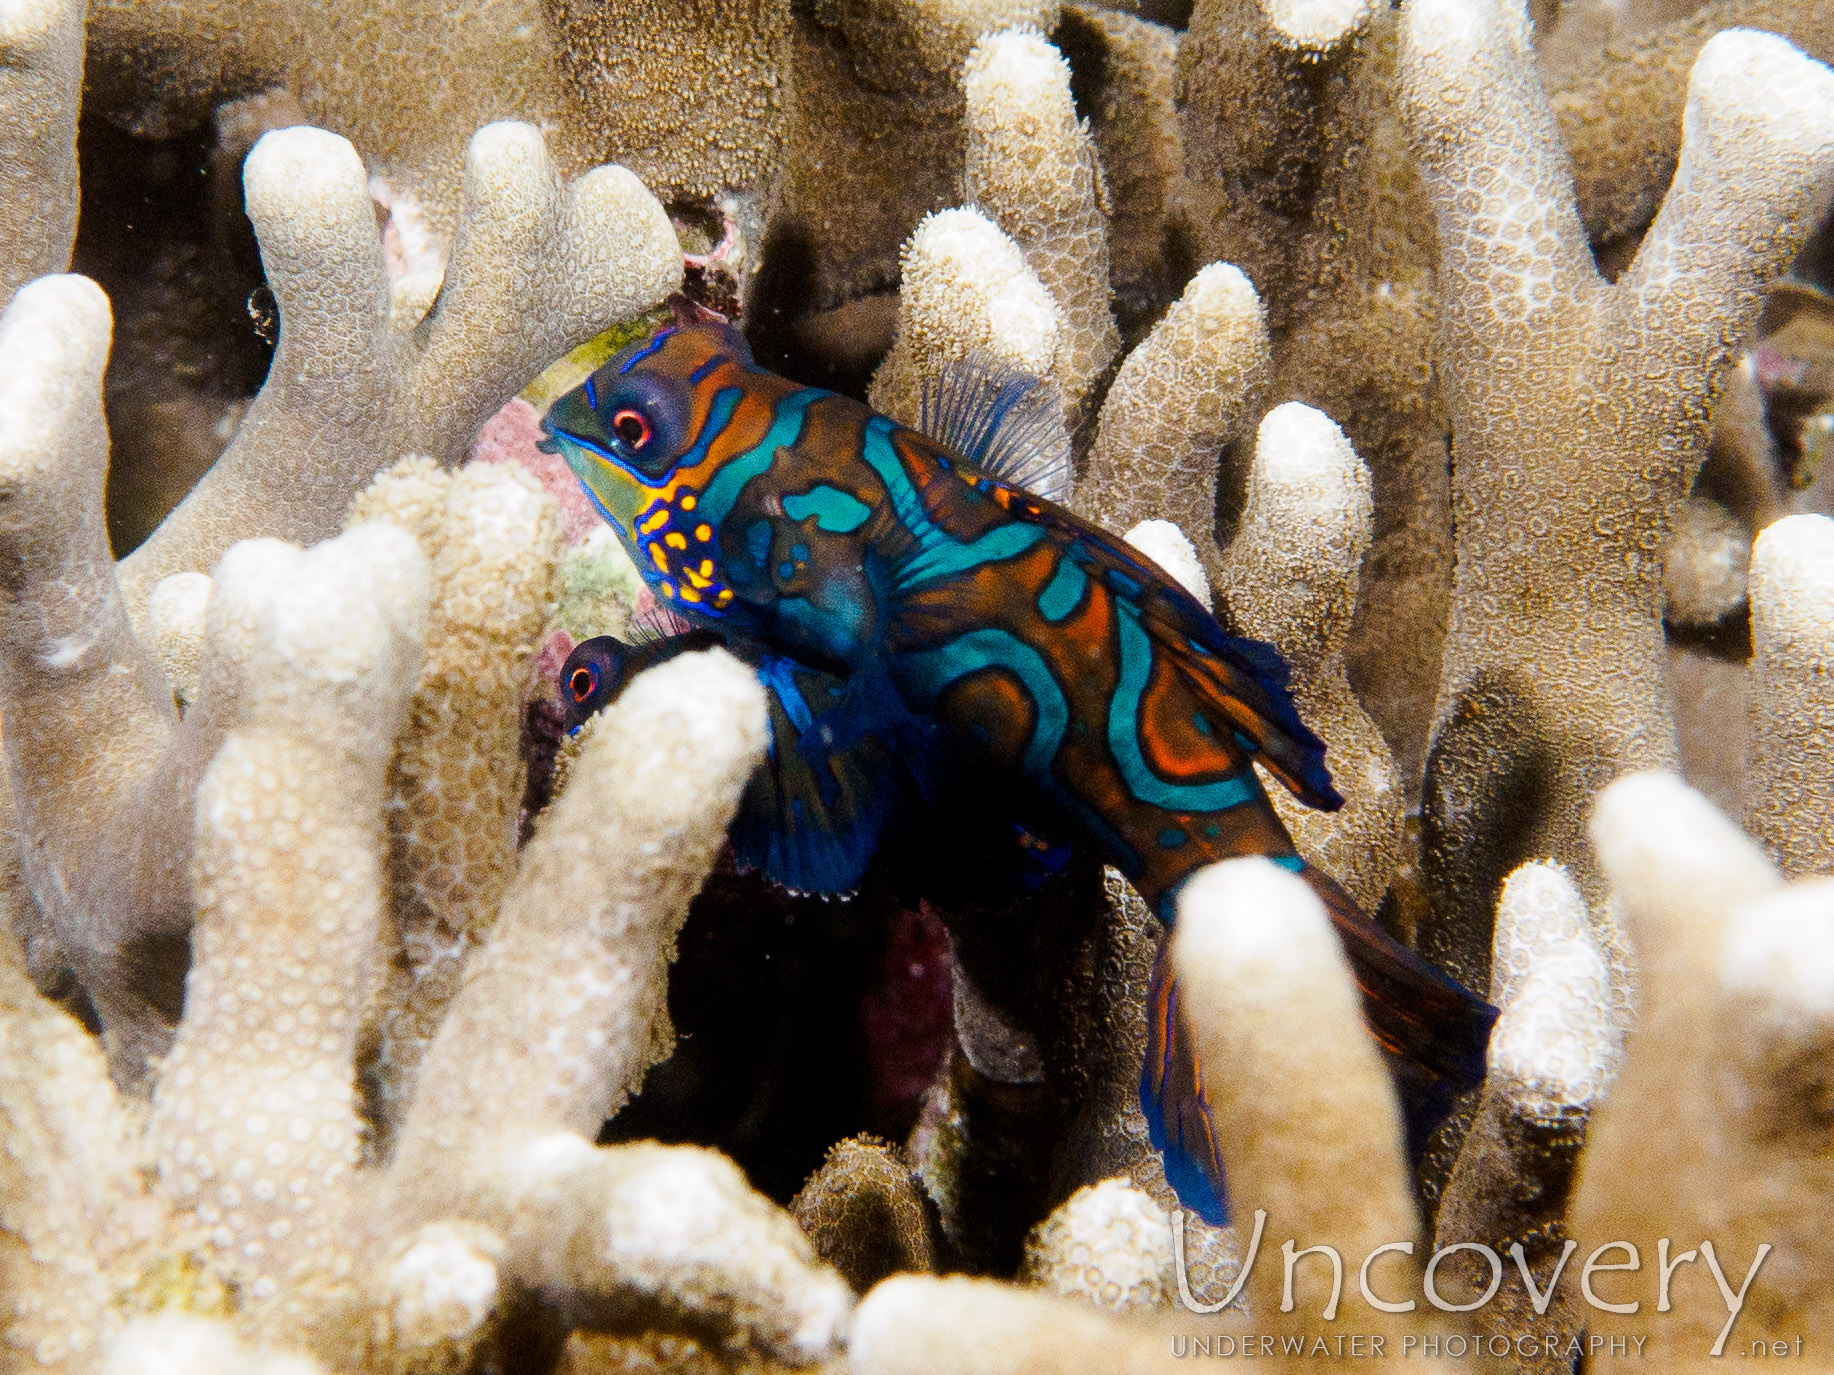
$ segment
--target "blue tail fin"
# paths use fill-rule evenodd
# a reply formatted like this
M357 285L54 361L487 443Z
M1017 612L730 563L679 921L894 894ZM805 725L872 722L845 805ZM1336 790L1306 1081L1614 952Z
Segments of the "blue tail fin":
M1162 941L1152 974L1148 1008L1148 1044L1141 1082L1141 1104L1153 1146L1161 1152L1166 1176L1180 1203L1214 1226L1226 1225L1229 1216L1224 1172L1202 1086L1201 1067L1182 1014L1176 980L1169 968L1170 939Z
M1349 958L1360 993L1365 1023L1394 1075L1410 1161L1416 1165L1459 1094L1482 1083L1488 1038L1497 1012L1378 928L1328 876L1307 865L1299 871L1321 899ZM1141 1101L1152 1144L1163 1153L1165 1172L1182 1205L1217 1226L1229 1218L1225 1175L1203 1089L1202 1066L1182 1014L1176 981L1168 967L1169 933L1154 965L1148 1009L1148 1047L1141 1083Z

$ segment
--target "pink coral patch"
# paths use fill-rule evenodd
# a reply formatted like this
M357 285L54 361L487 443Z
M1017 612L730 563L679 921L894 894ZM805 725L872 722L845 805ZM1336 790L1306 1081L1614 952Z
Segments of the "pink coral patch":
M563 629L551 632L537 653L531 669L536 683L546 685L551 689L558 681L560 672L576 643L571 634Z
M544 436L536 409L518 396L507 403L480 428L469 457L476 462L517 464L533 475L558 503L562 514L564 538L569 545L581 543L591 531L603 522L561 455L542 452L537 446Z

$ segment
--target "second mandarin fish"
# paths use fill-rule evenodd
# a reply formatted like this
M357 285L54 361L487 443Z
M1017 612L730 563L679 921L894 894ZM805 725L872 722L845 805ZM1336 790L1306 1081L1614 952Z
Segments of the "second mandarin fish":
M793 889L846 893L858 882L902 797L989 816L988 795L1017 822L1019 856L1048 850L1052 831L1096 847L1170 927L1180 886L1203 865L1258 854L1305 877L1324 901L1355 970L1370 1031L1389 1054L1406 1097L1440 1105L1480 1080L1493 1010L1376 927L1329 877L1305 864L1263 791L1256 762L1312 807L1339 807L1319 740L1296 715L1281 658L1267 645L1230 636L1202 605L1141 554L1048 499L1067 485L1068 445L1049 397L1028 378L963 364L926 396L926 435L844 397L758 369L743 336L719 318L683 302L676 323L612 359L548 410L549 434L662 603L754 665L770 694L773 744L732 829L737 858ZM1153 981L1142 1105L1180 1201L1215 1223L1227 1217L1221 1165L1163 948ZM615 641L576 649L566 680L603 698L655 648L620 658Z

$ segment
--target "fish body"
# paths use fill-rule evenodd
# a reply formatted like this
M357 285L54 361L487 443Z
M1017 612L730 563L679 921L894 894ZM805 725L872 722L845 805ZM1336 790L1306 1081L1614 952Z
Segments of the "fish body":
M1376 1039L1440 1097L1479 1078L1492 1011L1377 929L1327 877L1306 866L1262 789L1255 762L1313 807L1338 807L1319 739L1300 721L1286 688L1286 667L1271 647L1229 636L1202 605L1132 547L991 469L1003 416L1023 389L993 377L979 427L954 425L956 445L899 424L855 401L757 369L741 334L716 319L687 320L613 359L548 412L550 435L661 601L752 663L772 693L773 749L734 826L738 856L793 887L845 892L871 857L902 797L923 800L984 822L989 795L1022 812L1020 832L1047 847L1054 829L1096 846L1170 926L1180 886L1203 865L1258 854L1305 876L1320 893L1351 955ZM1163 961L1155 982L1142 1101L1180 1198L1214 1221L1224 1216L1221 1170L1192 1057Z

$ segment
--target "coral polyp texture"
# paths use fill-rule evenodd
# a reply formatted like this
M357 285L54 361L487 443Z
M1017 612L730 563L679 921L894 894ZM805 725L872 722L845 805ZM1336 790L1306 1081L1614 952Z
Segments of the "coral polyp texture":
M1438 1371L1704 1370L1755 1355L1833 1362L1834 1056L1834 230L1834 5L1287 0L750 0L729 4L7 0L0 18L0 989L0 1374L529 1375L623 1372L986 1375L1190 1370L1193 1357L1249 1357L1294 1373L1359 1362ZM1050 493L1278 655L1345 805L1312 812L1264 778L1299 853L1387 931L1499 1009L1478 1086L1454 1100L1390 1065L1318 892L1281 864L1242 858L1192 874L1161 923L1117 870L1012 820L1039 881L1020 896L871 868L845 901L784 892L735 865L726 832L771 745L783 684L718 646L663 661L570 735L559 672L579 641L668 620L541 430L541 409L622 348L701 305L735 315L760 363L920 424L946 382L1025 375L1024 420L1050 439ZM1183 1208L1139 1103L1161 953L1227 1183L1221 1226Z

